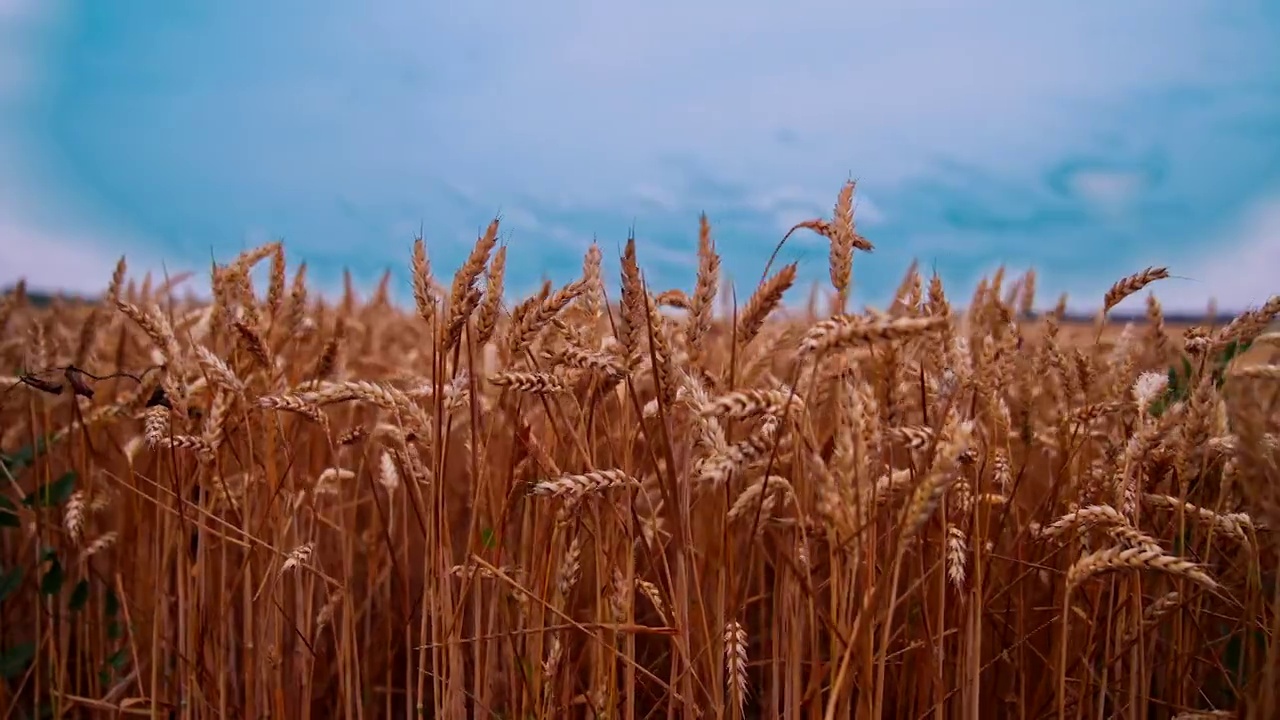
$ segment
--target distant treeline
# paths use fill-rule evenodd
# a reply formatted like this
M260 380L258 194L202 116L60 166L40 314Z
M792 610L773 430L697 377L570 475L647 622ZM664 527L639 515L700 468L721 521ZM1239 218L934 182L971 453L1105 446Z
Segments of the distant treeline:
M96 298L90 298L74 294L50 293L29 290L25 293L31 304L37 307L46 307L57 297L65 303L74 304L97 302ZM1203 313L1166 313L1164 317L1167 323L1178 325L1205 324L1208 317ZM1107 318L1112 324L1146 323L1145 312L1130 312L1112 311ZM1095 319L1092 314L1075 314L1069 313L1064 316L1064 321L1070 323L1092 323ZM1213 319L1212 324L1220 325L1231 321L1236 315L1229 313L1220 313ZM1023 319L1034 320L1046 313L1036 312ZM11 285L0 292L1 297L13 289Z
M34 291L29 289L25 291L25 296L30 304L37 307L45 307L49 305L56 299L68 304L77 304L94 302L97 300L74 294L58 293L49 293ZM9 294L14 289L11 285L0 292L0 297Z

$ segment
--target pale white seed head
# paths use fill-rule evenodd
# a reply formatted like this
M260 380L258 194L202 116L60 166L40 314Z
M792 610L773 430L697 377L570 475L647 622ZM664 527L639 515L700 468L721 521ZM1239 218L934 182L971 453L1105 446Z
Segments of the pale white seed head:
M393 458L389 452L385 451L381 454L378 481L388 492L394 491L400 484L400 475Z
M1156 396L1164 390L1168 383L1167 375L1157 372L1144 372L1138 377L1133 386L1133 391L1136 401L1140 406L1144 407L1157 397Z

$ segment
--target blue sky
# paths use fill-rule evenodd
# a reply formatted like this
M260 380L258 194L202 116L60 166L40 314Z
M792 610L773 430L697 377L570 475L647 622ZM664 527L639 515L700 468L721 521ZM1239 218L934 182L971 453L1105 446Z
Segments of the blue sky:
M957 294L999 265L1037 268L1046 305L1062 290L1090 309L1113 279L1156 263L1179 275L1157 288L1166 305L1200 310L1214 296L1224 309L1256 305L1280 287L1280 5L1259 0L1089 2L768 0L620 3L574 1L435 3L382 0L363 3L0 0L0 286L25 275L31 285L97 291L122 252L136 269L198 270L272 237L283 237L292 259L307 259L318 281L335 288L343 266L369 284L390 267L405 284L412 237L422 225L437 271L451 274L491 216L502 213L512 293L574 276L590 238L599 237L611 270L630 226L635 226L641 261L655 287L688 287L692 282L698 213L709 213L726 269L743 294L754 284L786 225L827 213L846 177L859 179L857 223L878 249L855 260L857 298L882 304L913 258L938 270ZM798 260L803 285L826 279L826 247L805 235L783 249L783 260Z

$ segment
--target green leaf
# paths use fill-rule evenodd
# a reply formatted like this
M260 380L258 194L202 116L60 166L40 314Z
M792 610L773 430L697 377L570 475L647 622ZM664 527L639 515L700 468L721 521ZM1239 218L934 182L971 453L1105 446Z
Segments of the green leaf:
M123 636L122 628L119 622L115 621L108 622L107 631L107 637L112 640L117 640L122 638Z
M1220 362L1225 364L1236 356L1239 348L1239 340L1232 340L1224 349L1220 357Z
M0 495L0 527L19 527L20 523L16 506L6 497Z
M491 550L496 548L496 538L494 530L491 528L484 528L481 532L481 539L483 547Z
M111 655L107 661L109 665L117 671L119 671L126 667L129 657L128 652L128 648L121 648Z
M45 595L54 595L60 592L64 579L64 573L61 563L54 557L49 568L42 577L40 587L40 592Z
M1251 651L1246 645L1253 644L1252 656L1255 660L1254 666L1259 658L1266 658L1268 638L1262 631L1256 629L1251 632L1241 629L1231 635L1223 652L1223 666L1231 675L1231 682L1221 688L1222 702L1232 702L1238 700L1237 694L1229 687L1243 688L1252 684L1257 668L1249 666L1246 662Z
M5 573L0 573L0 602L2 602L18 590L22 582L23 572L21 566L17 566Z
M23 504L28 506L45 507L50 507L58 505L67 500L74 491L77 475L73 470L65 473L57 479L38 488L23 499Z
M11 680L25 673L35 655L35 644L31 642L24 642L10 648L0 655L0 674L3 678Z
M1213 372L1213 382L1216 390L1221 390L1225 382L1226 376L1225 369L1220 367Z
M107 589L105 593L104 604L104 612L107 618L114 618L117 614L119 610L119 600L112 589Z
M1182 555L1186 553L1186 548L1191 540L1192 532L1189 526L1181 533L1173 538L1173 550L1176 555Z
M90 595L90 585L88 579L81 579L75 586L68 603L69 610L73 612L78 612L84 607L88 600Z
M36 456L44 451L47 443L45 438L39 438L34 445L24 447L12 454L0 455L0 462L9 473L15 474L32 464Z

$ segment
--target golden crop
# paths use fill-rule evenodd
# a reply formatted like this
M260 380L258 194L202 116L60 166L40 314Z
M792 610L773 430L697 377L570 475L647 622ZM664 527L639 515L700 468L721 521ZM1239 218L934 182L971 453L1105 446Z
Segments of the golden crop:
M100 303L32 308L17 291L0 305L0 356L14 373L0 407L0 701L9 717L34 717L38 705L72 718L158 713L173 717L1046 718L1280 717L1276 522L1280 522L1276 336L1264 332L1280 310L1280 296L1224 326L1171 331L1152 297L1146 322L1117 335L1106 325L1067 329L1058 311L1031 321L1035 276L989 278L959 312L939 281L910 269L888 310L848 310L854 251L872 248L854 229L849 184L829 219L802 224L830 240L831 308L786 312L796 266L774 267L735 313L725 301L711 228L703 219L693 292L648 287L635 241L623 252L620 298L605 298L597 246L586 254L580 279L506 306L496 220L447 287L436 280L421 240L412 254L414 311L389 303L386 282L367 300L349 292L335 305L308 296L303 265L288 282L283 246L270 243L214 270L212 303L181 302L169 289L126 281L124 260ZM1122 280L1102 299L1106 309L1168 274L1156 267ZM270 263L265 295L252 288L250 269Z

